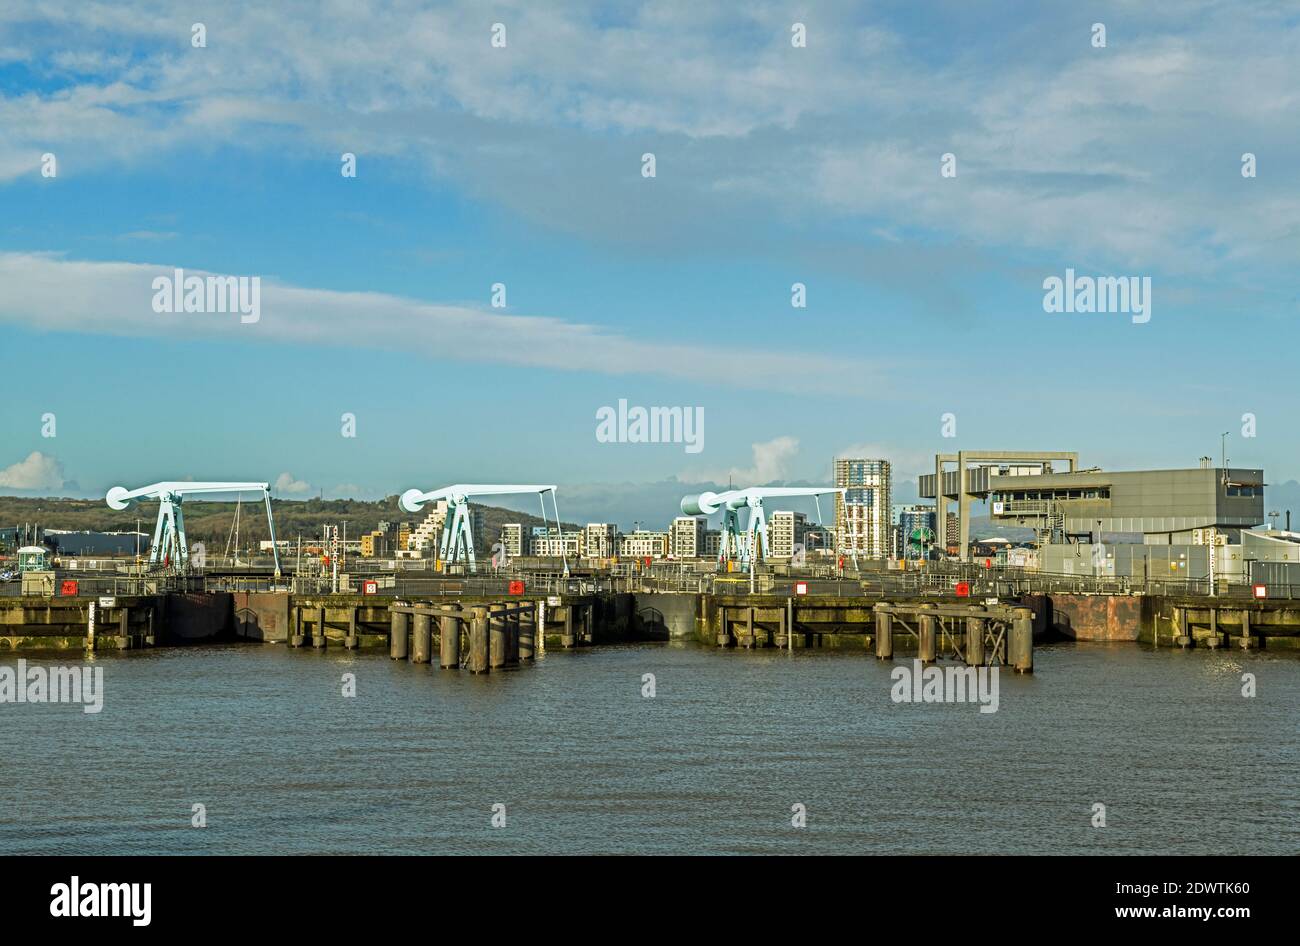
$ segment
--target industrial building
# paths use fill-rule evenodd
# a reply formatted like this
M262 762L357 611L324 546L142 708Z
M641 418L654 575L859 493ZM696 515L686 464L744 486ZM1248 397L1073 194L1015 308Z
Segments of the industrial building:
M947 550L956 545L955 554L963 561L969 560L971 505L973 501L985 501L997 486L995 481L1022 476L1036 476L1054 473L1053 462L1066 461L1071 472L1078 469L1078 454L1073 452L1029 451L988 451L978 450L936 455L934 474L923 474L919 481L919 494L922 499L936 499L936 545ZM957 503L957 534L955 544L950 534L948 505L951 500ZM946 469L952 463L958 464L955 470Z

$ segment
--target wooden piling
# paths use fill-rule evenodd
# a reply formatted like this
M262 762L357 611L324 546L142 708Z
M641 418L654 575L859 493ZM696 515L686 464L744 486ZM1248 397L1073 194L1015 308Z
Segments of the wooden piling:
M1030 673L1033 669L1032 612L1026 608L1014 609L1009 642L1009 662L1018 673Z
M392 610L390 626L390 658L397 660L407 659L408 653L408 633L409 615Z
M468 669L471 673L478 674L489 672L489 620L487 608L477 607L471 611Z
M972 616L965 619L966 627L965 658L967 665L974 666L982 665L985 661L985 620L981 617Z
M444 669L459 669L460 663L460 621L453 615L444 615L439 618L440 626L440 667Z
M414 614L414 628L412 636L411 659L413 663L421 664L430 662L431 656L431 616L427 613L418 613Z

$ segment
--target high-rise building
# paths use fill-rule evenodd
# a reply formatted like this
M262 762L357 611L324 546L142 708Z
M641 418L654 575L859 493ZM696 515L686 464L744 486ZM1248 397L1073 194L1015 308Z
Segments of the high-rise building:
M705 556L706 517L698 516L681 516L674 519L671 527L669 554L676 559L693 559Z
M890 462L886 460L850 458L834 460L835 487L846 489L846 494L836 496L836 526L837 549L841 553L877 559L890 555L892 515Z

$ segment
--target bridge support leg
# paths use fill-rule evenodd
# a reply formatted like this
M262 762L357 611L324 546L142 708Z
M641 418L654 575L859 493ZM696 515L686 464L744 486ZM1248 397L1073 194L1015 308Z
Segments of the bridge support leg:
M440 630L440 668L445 669L459 669L460 663L460 622L456 617L449 615L444 615L439 618Z
M1011 630L1009 653L1011 666L1019 673L1032 673L1033 667L1032 612L1024 608L1016 608L1014 612Z
M1210 635L1206 642L1211 649L1217 648L1220 643L1218 627L1218 609L1215 607L1210 607Z
M413 663L421 664L430 662L431 644L431 616L426 613L417 613L413 616L414 628L412 636L411 659Z
M876 634L875 653L877 658L883 660L893 660L893 622L891 613L881 610L875 610L875 630Z
M918 629L919 635L918 656L923 664L935 663L936 659L936 619L934 615L926 613L924 609L932 609L933 605L926 604L920 606L922 610L918 617Z
M303 607L299 606L295 608L293 633L290 638L290 643L291 647L296 648L302 647L305 643Z
M536 651L537 617L536 604L530 609L523 611L519 617L518 657L522 660L535 660Z
M746 627L740 642L745 649L753 649L755 642L754 617L755 610L752 606L746 609Z
M471 673L478 674L489 672L489 616L486 608L474 608L471 613L468 669Z
M1251 636L1250 621L1250 613L1243 609L1242 616L1241 645L1242 649L1250 649L1254 646L1254 642Z
M728 646L730 639L728 631L727 618L727 610L724 606L719 609L719 628L716 637L716 642L718 647L724 647Z
M129 609L125 607L119 608L118 619L118 643L119 649L129 649L131 645L131 639L129 633Z
M507 663L507 639L506 618L499 606L492 609L490 619L489 652L489 665L493 670L502 667Z
M583 642L589 645L594 644L595 608L595 604L593 603L584 608L584 624L585 628L583 636Z
M394 612L391 615L390 638L390 658L397 660L406 659L408 654L408 632L409 614Z

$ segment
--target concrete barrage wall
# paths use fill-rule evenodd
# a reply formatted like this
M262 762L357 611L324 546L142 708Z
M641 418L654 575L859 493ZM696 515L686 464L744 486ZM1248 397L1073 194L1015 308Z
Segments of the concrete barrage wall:
M1150 624L1150 599L1145 596L1129 595L1054 594L1047 595L1036 594L1023 596L1023 603L1035 611L1035 633L1039 633L1040 621L1043 631L1079 641L1137 641Z

